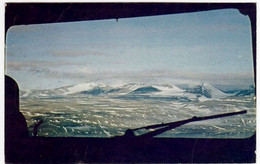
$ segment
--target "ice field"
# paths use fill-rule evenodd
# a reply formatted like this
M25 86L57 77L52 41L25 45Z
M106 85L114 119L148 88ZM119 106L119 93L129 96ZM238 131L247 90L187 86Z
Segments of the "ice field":
M214 89L208 86L201 90L194 96L194 90L181 92L181 88L178 93L176 90L171 94L159 87L153 87L159 90L153 89L146 86L130 87L126 91L125 87L120 89L110 88L105 91L104 87L93 86L86 91L78 90L72 94L64 94L71 90L72 87L61 90L59 88L59 97L56 90L56 96L45 96L48 93L50 95L50 91L45 91L46 93L25 93L20 100L20 105L21 111L26 118L30 133L32 134L34 125L42 119L44 123L39 127L38 136L61 137L110 137L123 135L127 129L131 129L149 125L172 122L190 118L194 116L206 116L236 111L247 110L246 114L210 120L201 121L187 124L159 135L156 137L197 137L201 138L205 137L216 138L240 138L248 137L254 134L256 125L255 106L255 94L247 95L237 94L229 95L222 93L223 98L210 96L205 93L206 88L209 94L213 95ZM137 131L136 135L144 133L148 131Z

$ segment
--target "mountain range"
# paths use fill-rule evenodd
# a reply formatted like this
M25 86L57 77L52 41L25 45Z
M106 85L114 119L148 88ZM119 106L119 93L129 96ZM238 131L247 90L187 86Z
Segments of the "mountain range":
M181 88L174 85L168 85L170 84L162 85L151 85L136 83L131 83L119 86L110 86L105 84L91 83L84 83L80 84L62 87L54 89L38 90L30 90L20 91L20 98L29 98L33 97L40 98L50 98L72 96L105 96L138 97L163 98L171 97L172 98L184 98L190 100L201 100L218 99L225 98L231 96L239 96L255 94L254 91L254 87L251 87L247 90L239 90L233 93L226 93L215 87L211 85L206 83L202 83L191 87Z

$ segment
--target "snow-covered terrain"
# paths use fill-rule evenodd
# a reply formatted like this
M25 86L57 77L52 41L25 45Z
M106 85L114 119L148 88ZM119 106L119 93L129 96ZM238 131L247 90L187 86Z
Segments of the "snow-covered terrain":
M50 90L33 90L21 91L20 94L22 98L29 97L53 97L76 96L85 96L89 95L102 96L106 95L115 96L120 96L125 95L134 96L134 95L150 97L170 97L185 98L191 100L198 100L203 101L208 100L212 100L224 98L235 95L231 94L225 93L217 88L209 84L205 83L189 88L182 89L174 85L169 84L161 85L150 85L135 83L126 84L121 86L113 87L105 84L89 83L84 83L76 85L63 87Z
M79 85L68 86L50 90L29 90L20 92L20 108L26 119L29 130L32 134L34 125L42 119L44 123L39 127L39 136L62 136L85 137L109 137L123 135L126 130L130 128L136 128L154 124L159 124L191 118L194 116L205 116L236 111L247 110L247 114L219 119L198 122L185 125L160 135L160 137L236 137L247 137L251 135L255 132L255 99L254 88L252 87L247 90L239 90L231 94L225 93L219 89L209 84L204 83L190 87L184 87L180 88L175 85L152 85L133 83L113 87L105 84L88 83L78 84ZM137 134L144 133L139 131Z

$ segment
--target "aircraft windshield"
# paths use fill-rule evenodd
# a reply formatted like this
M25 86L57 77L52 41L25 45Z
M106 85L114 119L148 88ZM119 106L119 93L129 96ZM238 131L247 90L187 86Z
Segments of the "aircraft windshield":
M190 123L158 135L158 137L185 137L236 138L248 137L255 133L256 119L255 89L253 67L251 28L249 18L241 14L237 9L220 10L191 13L133 18L46 24L13 26L8 31L6 41L6 74L13 78L18 82L20 89L20 109L26 118L29 131L33 136L33 128L39 121L43 121L38 130L38 136L59 137L108 137L124 135L126 130L156 124L178 121L196 116L206 116L238 111L247 110L246 114L211 120ZM142 134L143 130L135 132Z

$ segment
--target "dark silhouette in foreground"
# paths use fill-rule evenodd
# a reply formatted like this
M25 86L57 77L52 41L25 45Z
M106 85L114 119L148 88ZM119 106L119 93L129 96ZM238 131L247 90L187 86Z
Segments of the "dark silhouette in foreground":
M19 110L19 89L17 83L11 78L7 76L5 76L5 137L14 139L28 137L29 135L26 122L24 117L20 111Z
M17 83L11 78L7 76L5 76L5 148L6 162L12 162L8 160L10 160L19 156L19 152L15 150L20 147L20 145L21 141L29 137L29 133L27 127L26 121L24 116L23 115L19 110L19 89Z

